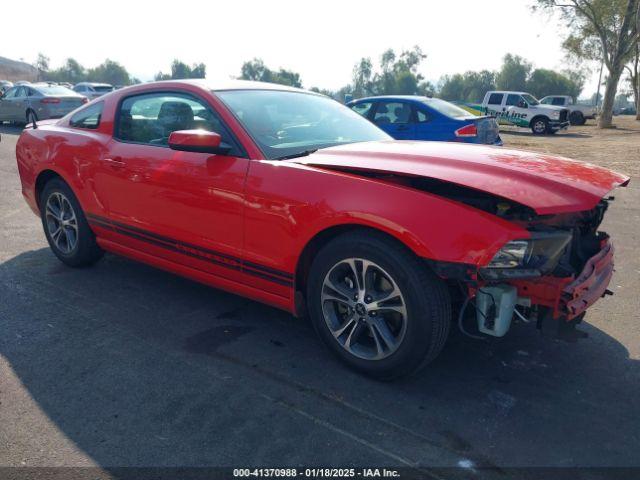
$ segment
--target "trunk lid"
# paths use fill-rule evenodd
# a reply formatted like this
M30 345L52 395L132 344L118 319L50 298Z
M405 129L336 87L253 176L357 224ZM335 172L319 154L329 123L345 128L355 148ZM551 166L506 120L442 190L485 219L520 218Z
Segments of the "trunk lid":
M497 122L493 116L484 116L482 117L476 117L474 120L477 130L478 141L483 144L494 145L499 141L499 127Z
M613 188L629 183L628 177L595 165L539 153L527 152L487 146L457 143L409 141L382 141L357 143L323 149L308 156L287 161L323 168L343 170L380 172L436 179L494 194L527 206L541 215L590 210Z

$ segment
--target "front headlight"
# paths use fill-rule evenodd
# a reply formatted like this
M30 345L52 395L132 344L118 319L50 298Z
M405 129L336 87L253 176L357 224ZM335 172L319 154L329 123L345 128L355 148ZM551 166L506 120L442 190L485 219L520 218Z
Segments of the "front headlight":
M515 240L507 243L496 253L491 261L487 266L487 268L514 268L524 265L530 250L530 242L527 240Z
M516 240L506 243L494 256L487 266L480 269L482 276L488 280L511 278L537 277L548 273L556 267L572 238L571 231L555 231L551 232L532 232L530 240Z

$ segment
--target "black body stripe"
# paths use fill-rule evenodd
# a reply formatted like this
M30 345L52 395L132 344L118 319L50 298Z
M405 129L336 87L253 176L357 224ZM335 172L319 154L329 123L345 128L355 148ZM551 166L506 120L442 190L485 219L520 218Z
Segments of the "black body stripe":
M281 271L254 263L245 261L239 258L166 237L138 228L91 214L86 214L89 223L100 227L110 229L120 234L184 255L237 271L241 271L254 276L288 287L293 287L293 275L287 272Z

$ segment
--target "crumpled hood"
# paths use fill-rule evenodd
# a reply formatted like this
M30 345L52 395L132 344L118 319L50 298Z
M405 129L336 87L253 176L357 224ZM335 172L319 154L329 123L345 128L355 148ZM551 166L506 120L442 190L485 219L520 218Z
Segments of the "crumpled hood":
M368 171L432 178L491 193L527 206L542 215L587 210L593 209L603 197L614 188L628 183L629 177L591 164L545 154L506 149L497 147L441 142L403 141L382 141L357 143L323 149L308 156L289 161L322 168Z

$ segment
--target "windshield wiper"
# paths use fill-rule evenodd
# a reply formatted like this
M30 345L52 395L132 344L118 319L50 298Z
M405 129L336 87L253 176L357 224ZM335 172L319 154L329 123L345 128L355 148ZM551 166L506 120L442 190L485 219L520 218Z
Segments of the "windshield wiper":
M302 157L307 156L317 151L319 149L308 149L310 150L306 150L292 154L276 157L275 160L284 160Z

